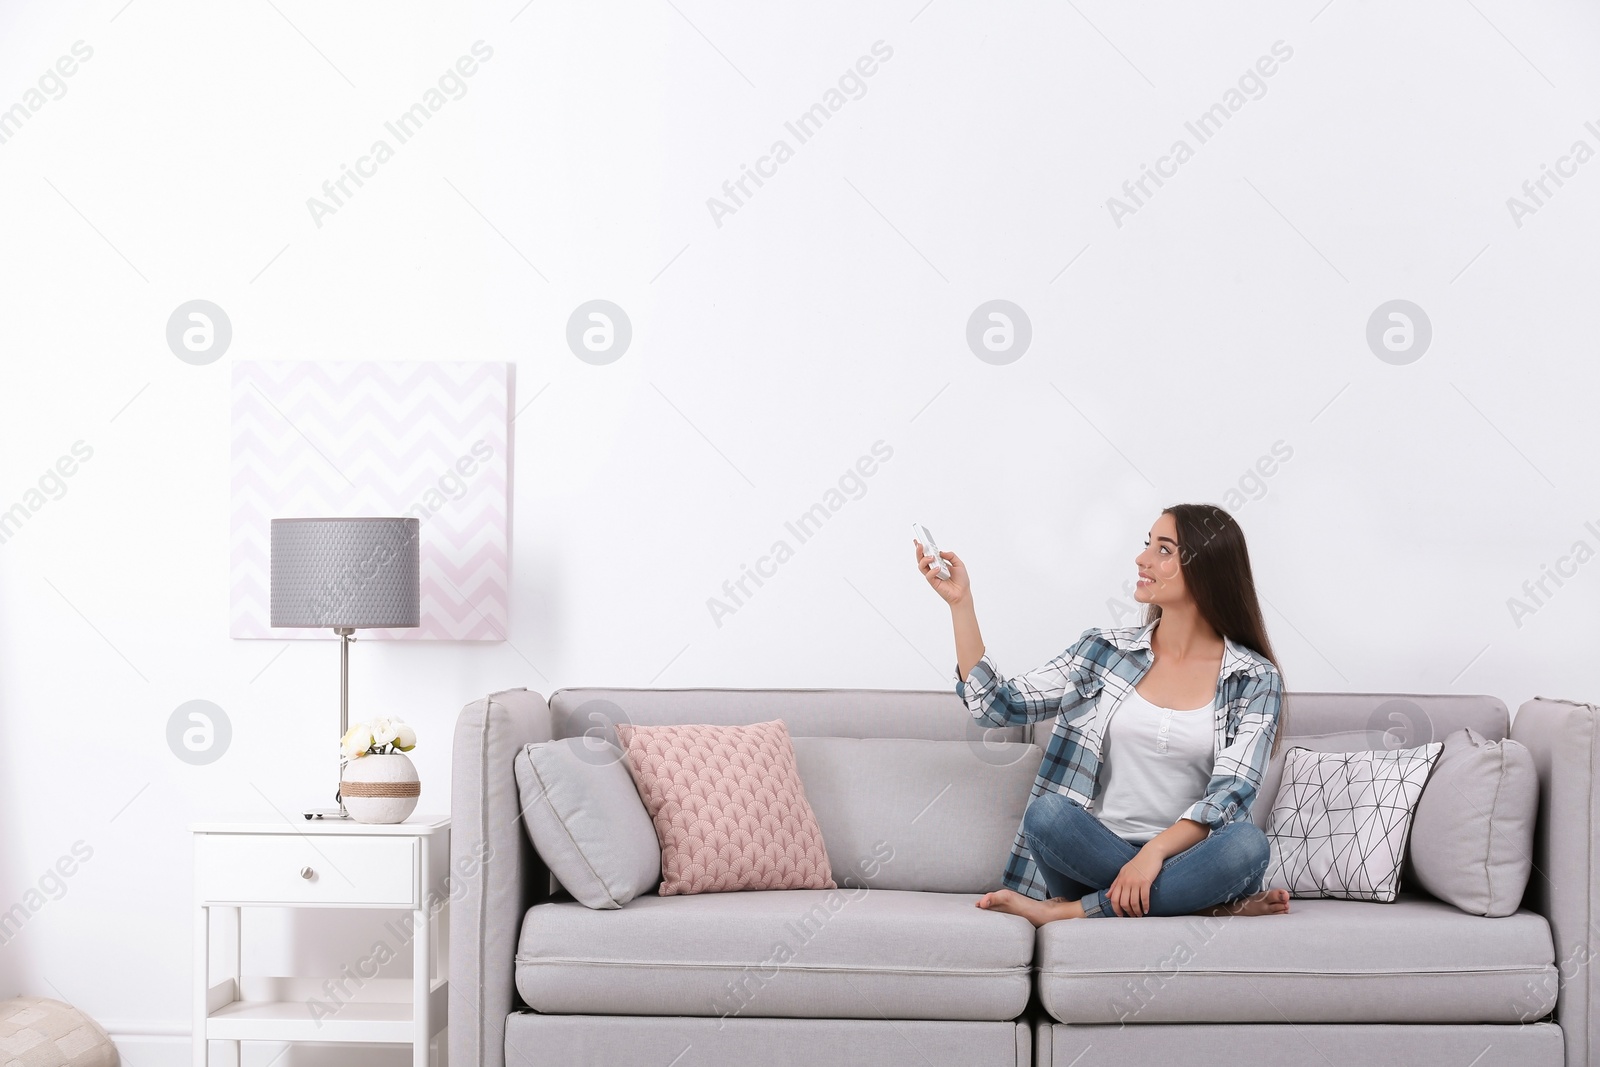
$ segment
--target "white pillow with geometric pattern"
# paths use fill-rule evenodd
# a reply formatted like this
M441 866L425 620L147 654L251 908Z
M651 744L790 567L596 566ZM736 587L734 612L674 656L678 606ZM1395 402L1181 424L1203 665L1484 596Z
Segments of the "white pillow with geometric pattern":
M1272 850L1262 889L1286 887L1294 897L1327 897L1392 903L1399 889L1402 863L1415 807L1444 744L1437 740L1411 749L1321 752L1294 745L1286 753L1281 785L1272 807L1267 835Z

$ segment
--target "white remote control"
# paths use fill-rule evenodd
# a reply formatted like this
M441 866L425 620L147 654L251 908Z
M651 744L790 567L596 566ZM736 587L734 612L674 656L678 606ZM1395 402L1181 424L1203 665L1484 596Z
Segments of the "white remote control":
M940 551L931 533L925 525L918 523L913 523L914 538L921 543L925 558L931 556L937 559L936 572L941 579L949 579L950 575L948 563L939 556Z

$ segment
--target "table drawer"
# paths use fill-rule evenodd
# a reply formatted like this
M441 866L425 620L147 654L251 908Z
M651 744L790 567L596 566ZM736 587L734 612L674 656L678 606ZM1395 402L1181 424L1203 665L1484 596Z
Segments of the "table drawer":
M200 834L195 838L197 882L201 903L242 903L292 905L418 906L417 842L412 838L318 835L314 838L288 833L284 834Z

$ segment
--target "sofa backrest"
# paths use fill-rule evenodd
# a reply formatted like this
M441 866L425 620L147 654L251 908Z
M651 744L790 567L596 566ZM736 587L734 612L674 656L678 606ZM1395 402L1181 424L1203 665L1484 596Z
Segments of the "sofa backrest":
M654 688L572 687L558 690L548 698L554 738L577 736L622 722L644 725L692 723L751 723L783 718L791 736L888 737L954 740L976 743L1040 740L1048 737L1049 720L1023 727L986 728L975 722L953 690ZM1468 725L1492 741L1507 737L1511 718L1504 702L1485 695L1291 692L1285 695L1285 740L1348 733L1349 748L1331 751L1423 744ZM605 735L615 742L614 730Z
M819 824L835 882L841 886L978 894L1001 888L1001 875L1042 758L1042 750L1024 739L1025 727L987 728L975 722L954 692L852 689L817 690L649 689L559 689L549 699L554 738L593 734L616 744L616 724L655 725L691 723L744 724L783 719L792 739L802 783Z
M934 740L1025 741L1025 726L987 730L975 722L955 693L951 690L652 688L562 688L549 696L553 738L580 736L592 730L616 743L614 724L623 722L641 726L690 723L749 724L783 718L791 737L916 738Z
M997 888L1052 726L1051 720L1020 727L988 728L974 721L953 690L641 688L560 688L548 698L553 739L593 734L617 744L616 724L655 725L692 723L745 724L783 719L794 743L798 767L839 884L977 894ZM1414 747L1468 726L1493 741L1509 735L1510 714L1502 701L1482 695L1290 693L1285 696L1286 728L1279 752L1270 763L1250 816L1265 829L1288 749L1295 744L1323 752Z
M822 834L835 881L839 886L982 894L1002 887L1001 876L1042 759L1043 749L1024 742L1001 742L977 748L960 741L890 738L794 737L797 766Z
M1288 692L1284 698L1285 731L1276 755L1272 758L1251 811L1252 821L1264 830L1268 827L1271 808L1277 795L1288 750L1295 745L1324 753L1409 748L1440 740L1463 727L1470 727L1492 742L1508 737L1511 721L1507 706L1497 698L1481 695L1309 693Z

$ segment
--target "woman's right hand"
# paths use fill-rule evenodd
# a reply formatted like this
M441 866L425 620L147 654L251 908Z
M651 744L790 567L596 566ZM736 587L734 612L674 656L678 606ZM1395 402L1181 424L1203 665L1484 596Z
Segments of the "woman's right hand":
M952 605L965 600L970 591L969 576L963 562L951 551L942 551L938 554L948 565L951 577L942 580L938 575L936 563L931 555L926 555L920 541L913 538L914 550L919 570L942 599Z

